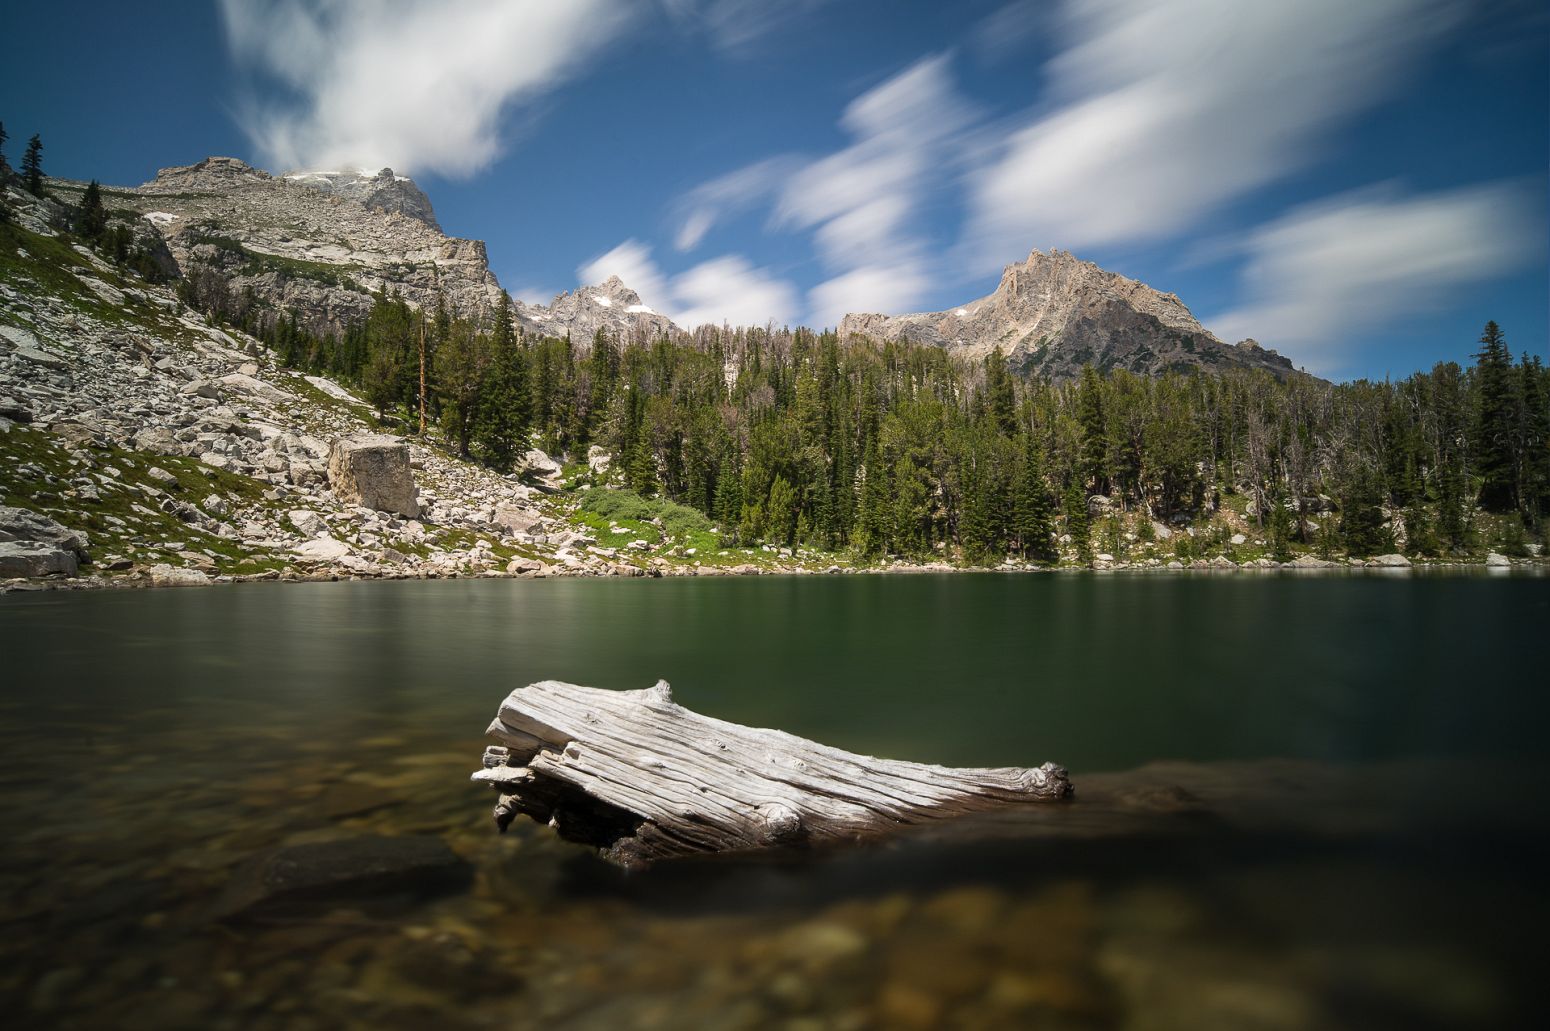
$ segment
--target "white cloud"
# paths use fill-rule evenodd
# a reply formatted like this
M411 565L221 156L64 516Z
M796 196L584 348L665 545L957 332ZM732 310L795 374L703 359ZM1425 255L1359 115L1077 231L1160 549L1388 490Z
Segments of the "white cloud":
M808 293L810 320L815 327L836 327L844 314L875 312L894 314L910 311L932 285L930 277L920 262L911 259L894 263L860 266L817 285Z
M691 25L702 30L716 47L725 52L746 52L751 44L767 33L771 32L825 4L827 0L715 0L662 0L665 10L683 25Z
M393 167L400 171L468 175L490 164L501 152L501 116L515 109L530 108L588 57L618 37L631 12L624 0L383 0L219 0L229 46L235 56L281 84L295 99L290 103L249 100L239 114L244 129L274 168Z
M1325 131L1386 95L1414 56L1457 20L1460 0L1302 0L1297 3L1245 3L1240 0L1070 0L1065 28L1071 45L1046 68L1056 105L1011 132L1000 155L974 177L965 246L976 267L993 267L1033 246L1083 247L1161 238L1197 224L1209 212L1310 162Z
M718 222L742 213L776 193L781 183L793 173L799 162L789 156L777 156L740 168L696 187L678 201L680 227L675 238L675 248L681 252L696 248L709 230Z
M790 324L799 315L796 289L766 269L757 268L741 255L724 255L699 264L675 276L666 276L652 257L651 247L631 238L576 270L582 285L594 285L614 274L640 295L643 301L688 330L703 324L762 325L771 319L778 324Z
M1528 190L1513 184L1492 184L1400 199L1389 190L1349 194L1298 209L1255 231L1246 242L1245 303L1207 322L1225 340L1253 337L1282 351L1290 349L1295 361L1321 373L1340 372L1354 332L1424 314L1454 299L1459 289L1509 272L1542 250L1543 210Z
M682 307L674 318L679 325L689 328L704 324L763 325L769 320L780 326L793 322L799 313L798 294L791 284L772 275L768 270L755 267L742 256L728 255L704 262L675 277L672 284L675 299Z

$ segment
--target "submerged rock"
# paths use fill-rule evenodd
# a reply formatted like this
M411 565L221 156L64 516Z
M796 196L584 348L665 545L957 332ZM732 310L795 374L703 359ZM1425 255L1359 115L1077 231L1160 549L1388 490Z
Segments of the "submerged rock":
M472 868L437 837L362 836L279 848L254 857L236 871L211 913L217 920L256 915L270 909L325 903L341 897L355 898L399 894L430 895L462 887L472 879Z

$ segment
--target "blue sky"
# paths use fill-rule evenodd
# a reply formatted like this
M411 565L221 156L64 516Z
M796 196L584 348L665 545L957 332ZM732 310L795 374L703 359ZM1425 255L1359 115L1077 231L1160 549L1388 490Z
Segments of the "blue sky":
M495 273L514 294L534 300L617 272L651 304L686 324L714 321L832 324L847 310L935 311L989 292L1005 264L1054 246L1179 295L1208 326L1230 341L1251 335L1323 375L1385 377L1468 356L1486 318L1502 323L1515 350L1545 354L1547 334L1547 186L1550 180L1550 14L1520 0L1266 0L962 0L956 4L826 0L567 0L566 4L449 0L224 0L145 5L75 4L68 22L42 4L8 12L11 46L0 69L0 105L13 162L28 135L41 131L50 174L138 184L161 167L229 153L271 170L386 164L417 177L449 233L487 240Z

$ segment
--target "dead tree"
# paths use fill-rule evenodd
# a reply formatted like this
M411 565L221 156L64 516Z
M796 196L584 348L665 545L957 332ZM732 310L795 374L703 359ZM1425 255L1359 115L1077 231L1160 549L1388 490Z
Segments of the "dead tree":
M502 832L519 812L551 827L564 839L597 847L606 859L630 869L664 858L871 839L912 827L976 812L1069 799L1073 792L1066 770L1048 762L1037 768L953 768L861 756L775 730L751 728L700 715L675 704L665 680L645 690L619 692L545 680L511 692L487 732L502 743L486 749L483 768L472 776L501 793L493 815Z

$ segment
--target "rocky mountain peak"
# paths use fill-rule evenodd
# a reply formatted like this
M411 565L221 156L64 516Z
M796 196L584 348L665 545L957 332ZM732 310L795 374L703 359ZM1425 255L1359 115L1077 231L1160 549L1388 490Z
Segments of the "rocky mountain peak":
M620 339L641 336L652 337L670 334L679 328L672 321L644 303L638 293L623 282L616 274L597 284L561 293L547 306L517 302L514 308L519 326L531 334L563 336L568 333L574 340L589 339L600 329Z
M224 190L247 183L267 181L273 179L268 173L237 158L212 156L191 165L160 168L155 179L139 188L143 193L173 193Z
M1230 347L1205 329L1175 294L1162 292L1055 248L1047 252L1034 249L1025 261L1006 265L994 293L945 311L902 315L850 314L841 322L840 332L932 344L980 358L998 348L1017 366L1058 379L1072 378L1087 364L1103 369L1122 368L1147 376L1184 368L1256 367L1282 376L1293 371L1290 361L1257 345Z
M427 196L410 177L398 175L388 166L379 170L353 169L334 171L293 171L282 176L287 181L358 201L371 210L414 218L440 231L431 202Z

